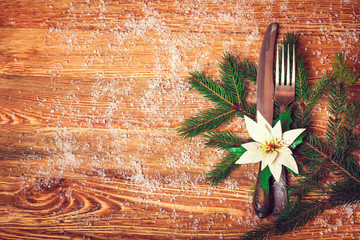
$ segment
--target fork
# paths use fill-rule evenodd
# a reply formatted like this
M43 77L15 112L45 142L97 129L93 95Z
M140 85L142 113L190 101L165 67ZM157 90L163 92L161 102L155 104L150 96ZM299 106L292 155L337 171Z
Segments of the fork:
M290 71L291 66L290 63L290 44L287 45L287 56L286 77L285 81L285 60L284 55L285 49L285 45L283 44L282 48L281 79L279 72L279 46L277 45L276 65L275 82L275 89L274 98L278 104L280 108L280 112L284 113L287 107L290 103L294 101L295 95L295 44L293 45L292 50L292 71ZM274 206L272 214L274 217L278 217L281 213L284 207L288 200L287 191L287 181L286 170L283 165L280 179L277 183L274 179L273 188ZM291 78L289 77L291 72Z

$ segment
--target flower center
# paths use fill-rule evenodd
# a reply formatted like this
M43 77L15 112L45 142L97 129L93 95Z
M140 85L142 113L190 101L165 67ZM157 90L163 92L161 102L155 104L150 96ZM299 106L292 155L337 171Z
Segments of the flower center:
M277 150L281 148L284 144L283 143L280 139L276 138L270 140L265 142L265 143L260 146L260 149L263 154L267 154L272 153Z

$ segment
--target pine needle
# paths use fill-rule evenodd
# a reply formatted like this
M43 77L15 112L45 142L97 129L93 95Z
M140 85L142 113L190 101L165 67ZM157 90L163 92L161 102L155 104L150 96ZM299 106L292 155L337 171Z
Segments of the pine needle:
M220 105L225 107L234 106L234 99L230 93L218 82L207 77L202 73L195 71L197 72L191 72L190 75L191 75L188 79L189 84L194 88L200 93L213 102Z
M177 130L179 135L184 138L191 138L196 136L207 131L214 129L225 123L229 122L234 116L236 111L235 109L228 108L221 106L217 106L217 107L203 111L192 117L182 122Z
M232 171L238 167L238 164L235 164L239 157L236 155L231 153L227 153L223 158L223 159L218 162L214 167L214 169L207 174L207 178L206 179L212 184L210 185L215 185L219 182L226 178Z
M202 135L207 139L207 140L205 144L206 147L218 148L223 149L234 147L240 147L241 145L241 139L234 134L230 132L226 131L221 132L217 131L210 131Z

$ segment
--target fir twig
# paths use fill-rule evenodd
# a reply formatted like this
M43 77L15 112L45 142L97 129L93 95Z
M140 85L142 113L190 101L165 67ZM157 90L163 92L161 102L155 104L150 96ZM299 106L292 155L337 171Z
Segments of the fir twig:
M345 126L343 120L346 110L349 106L348 95L350 85L355 81L358 75L350 73L343 53L335 54L333 67L334 71L337 81L334 81L334 83L330 90L329 97L329 111L331 115L329 118L329 123L326 130L326 134L328 143L335 153L340 150L342 144L345 139L343 134L341 134Z
M260 240L264 240L271 236L272 232L273 232L274 226L273 224L263 224L248 232L239 239L244 240L255 240L253 239Z
M262 225L244 235L242 239L264 239L270 236L283 234L304 225L318 216L328 207L351 204L360 202L360 167L352 151L360 151L360 137L354 133L354 128L360 124L360 103L348 100L350 87L359 75L350 73L343 53L334 55L333 72L326 72L310 87L308 83L308 75L305 64L306 62L298 51L297 58L295 104L296 108L293 112L293 124L297 127L307 127L310 123L314 105L329 91L329 111L330 115L326 129L325 140L318 139L315 135L310 133L300 146L305 174L298 178L293 186L290 186L290 200L277 220L269 224ZM257 70L253 64L245 60L241 62L225 53L219 66L222 83L208 78L202 73L196 72L190 73L189 84L211 101L216 103L216 107L199 113L181 123L178 132L183 138L191 138L202 133L206 141L205 146L227 149L228 153L219 161L207 175L207 179L213 185L226 178L238 165L234 164L245 149L241 149L241 140L236 135L226 131L225 132L213 131L222 124L228 122L236 115L242 117L246 115L254 119L255 115L255 105L245 102L246 87L244 77L255 83ZM340 176L330 188L321 183L329 170ZM282 41L286 44L296 44L296 35L287 34ZM315 200L306 200L309 193L316 194L321 197ZM275 113L277 113L277 107L275 103ZM288 51L286 47L284 51Z
M232 133L227 131L220 132L218 131L210 131L202 135L207 139L207 140L205 144L206 147L219 148L224 149L234 147L240 147L241 145L241 141L239 137Z
M331 186L331 191L329 200L331 204L331 207L336 207L341 205L345 205L354 204L360 202L360 184L355 182L351 180L344 180L346 181L339 182Z
M219 107L214 108L201 112L194 116L182 122L177 130L179 135L184 138L191 138L198 135L202 133L216 128L223 124L227 123L233 118L236 111L235 109L228 108L221 106L217 106Z
M303 156L303 163L306 170L305 177L297 179L295 184L290 187L290 200L280 216L275 222L261 226L245 234L244 239L264 239L268 236L283 234L304 225L315 218L324 211L326 207L334 207L342 205L354 204L360 202L360 167L357 161L353 160L353 151L360 151L360 137L355 134L353 130L360 122L360 103L349 101L348 97L351 84L353 84L358 75L349 73L348 67L343 54L335 54L334 65L334 73L329 72L324 74L321 80L314 84L311 91L307 83L307 74L305 70L302 70L304 61L300 61L298 68L298 84L296 87L296 93L297 109L295 112L295 124L299 126L305 126L310 122L313 105L329 90L329 111L330 115L326 129L326 142L319 139L313 134L310 133L301 146L299 150ZM337 182L328 187L323 185L320 181L326 176L327 169L342 177L336 179ZM321 200L305 200L309 193L313 194L318 192ZM306 119L306 115L311 116Z
M293 208L289 211L285 208L283 212L274 223L266 224L262 225L247 233L240 238L243 240L252 240L257 239L261 240L266 239L270 236L275 235L281 235L294 230L299 227L303 226L310 221L314 219L322 213L325 209L328 204L328 201L315 201L311 202L307 202Z
M360 179L358 179L347 169L332 158L310 144L308 143L304 143L314 151L320 154L325 159L332 164L337 167L338 170L342 172L342 174L343 174L354 181L360 184Z
M289 209L290 211L286 208L284 209L282 214L278 218L275 222L275 227L273 231L276 235L280 235L294 230L299 227L303 226L310 221L314 219L322 213L325 209L329 201L312 201L310 202L304 202L296 207Z
M222 82L224 83L224 86L228 93L232 96L234 96L234 102L238 105L242 102L245 96L245 84L243 80L243 77L238 67L237 60L232 58L229 53L224 53L222 62L220 62L219 66L221 77Z
M257 67L253 64L245 59L243 59L239 64L239 68L242 74L249 80L254 83L256 83L257 71Z
M222 160L217 163L214 167L214 169L207 174L207 176L206 180L207 180L212 184L210 185L215 185L219 182L226 178L232 171L238 167L238 164L235 164L239 157L236 155L231 153L227 153L223 158Z
M221 84L214 80L210 79L203 74L205 73L201 73L196 71L189 74L191 75L188 79L189 84L194 88L200 93L213 102L223 106L225 107L234 106L234 100L232 97Z
M312 91L311 91L305 104L305 108L309 108L313 107L313 105L317 103L319 99L323 97L327 92L329 88L331 83L334 81L334 77L331 72L325 72L320 80L316 81L312 87Z

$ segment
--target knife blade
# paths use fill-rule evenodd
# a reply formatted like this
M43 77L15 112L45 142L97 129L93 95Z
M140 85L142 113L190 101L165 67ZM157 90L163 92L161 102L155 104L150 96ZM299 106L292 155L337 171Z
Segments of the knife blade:
M273 68L274 50L278 29L278 23L271 23L268 27L265 33L261 48L259 60L259 64L257 73L256 88L256 94L257 98L256 106L257 112L261 113L263 116L269 123L272 127L273 115L273 109L274 105L273 100L274 89L273 74ZM259 175L261 171L261 164L259 170L253 201L254 209L259 218L263 218L267 216L272 210L273 206L273 198L271 191L267 196L264 189L260 186L260 182ZM271 190L271 187L268 188Z

